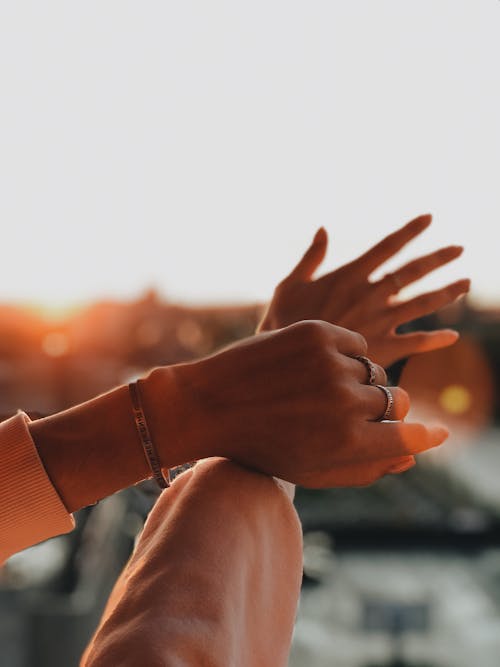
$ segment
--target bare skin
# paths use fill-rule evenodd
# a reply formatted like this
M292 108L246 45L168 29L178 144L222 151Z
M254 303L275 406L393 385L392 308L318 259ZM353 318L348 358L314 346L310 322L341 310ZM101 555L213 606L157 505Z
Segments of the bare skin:
M328 241L327 233L323 228L319 229L312 244L296 267L277 287L260 327L263 331L281 327L303 319L321 319L362 333L367 340L370 358L385 367L403 357L433 350L453 344L459 336L455 331L447 329L430 332L418 332L406 334L396 334L396 327L433 312L452 302L469 290L471 282L465 278L435 291L423 294L404 302L398 302L393 298L400 290L460 256L463 250L462 246L448 246L412 261L376 282L369 281L371 274L428 227L432 219L430 215L421 215L386 238L355 260L315 280L313 276L325 257Z
M430 216L421 216L385 239L355 261L314 281L312 276L326 255L327 233L320 228L313 243L291 274L278 287L260 327L260 334L206 358L191 363L155 369L142 382L145 411L163 468L206 457L224 456L268 474L309 487L369 484L388 472L403 472L415 463L414 454L438 445L447 437L446 429L402 422L409 409L409 398L401 388L391 388L395 400L389 422L379 423L387 402L382 390L367 384L367 368L353 357L366 354L384 366L403 356L453 344L458 334L449 330L401 335L395 333L396 326L447 304L469 289L469 281L461 281L399 305L391 299L398 290L460 255L462 249L454 245L419 258L374 284L369 279L372 272L430 224ZM82 405L32 423L30 429L46 469L70 512L151 476L135 430L127 388L121 387ZM376 366L376 383L386 384L385 370ZM360 330L364 336L328 322Z
M377 422L387 406L385 396L379 388L366 385L366 367L352 356L367 353L366 341L361 335L327 323L314 321L299 323L275 332L260 334L204 359L191 363L155 369L144 379L142 387L146 416L164 468L188 461L213 456L223 456L266 473L309 487L368 484L386 473L399 471L413 465L412 455L440 444L447 436L446 429L402 422ZM32 422L30 429L48 473L69 510L73 511L149 476L149 470L141 450L131 412L127 389L123 387L62 413ZM394 404L391 419L403 419L409 408L408 396L401 388L393 388ZM385 371L377 366L377 381L385 382Z

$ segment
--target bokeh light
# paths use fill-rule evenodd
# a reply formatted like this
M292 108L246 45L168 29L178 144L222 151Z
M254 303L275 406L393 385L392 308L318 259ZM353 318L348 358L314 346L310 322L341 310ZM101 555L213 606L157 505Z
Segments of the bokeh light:
M441 392L439 398L439 402L444 410L454 415L461 415L467 412L470 408L472 402L472 398L470 390L462 385L452 384L444 388Z

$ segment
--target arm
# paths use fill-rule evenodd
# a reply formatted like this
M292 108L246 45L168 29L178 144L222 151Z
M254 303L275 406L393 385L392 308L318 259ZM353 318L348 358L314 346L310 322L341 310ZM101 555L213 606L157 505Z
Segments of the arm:
M285 667L287 661L302 576L302 550L301 527L290 498L273 479L223 459L209 459L176 479L170 490L161 495L150 514L131 558L114 588L98 628L81 663L82 667L149 665L210 665L214 667Z
M79 509L149 477L151 473L140 443L133 416L128 388L123 386L77 406L52 416L37 420L30 424L30 430L41 459L69 512ZM159 456L164 469L198 458L200 450L190 448L191 440L184 439L181 443L176 437L180 432L179 423L188 419L188 415L183 415L173 383L173 378L169 368L165 367L151 372L142 383L146 416L155 441L159 449Z
M220 456L282 479L310 487L367 484L390 472L397 472L412 465L412 454L439 445L447 437L447 430L402 422L378 423L386 408L386 397L378 388L366 385L366 367L353 356L367 353L363 336L323 322L302 322L275 332L260 334L194 363L154 369L143 382L143 403L150 429L163 468L198 459ZM150 475L134 425L127 388L121 387L70 410L35 421L29 425L34 443L31 449L32 458L40 457L39 472L52 483L56 495L69 513ZM0 502L6 522L0 522L1 556L56 534L58 530L11 537L11 526L25 520L38 487L15 460L9 478L0 487ZM403 420L410 406L404 390L393 387L394 403L390 419ZM11 452L0 434L0 465ZM377 382L383 385L387 379L382 368L377 367Z

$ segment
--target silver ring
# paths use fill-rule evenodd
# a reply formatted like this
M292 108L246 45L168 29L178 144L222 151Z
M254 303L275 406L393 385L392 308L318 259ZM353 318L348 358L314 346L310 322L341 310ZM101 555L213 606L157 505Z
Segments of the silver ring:
M361 355L356 355L358 356L353 357L362 363L363 363L366 368L368 372L368 385L375 385L376 379L376 370L375 366L371 360L365 356Z
M381 390L385 395L387 401L385 410L381 417L378 418L377 421L389 420L390 415L394 403L394 399L392 393L389 388L383 385L377 384L374 386Z

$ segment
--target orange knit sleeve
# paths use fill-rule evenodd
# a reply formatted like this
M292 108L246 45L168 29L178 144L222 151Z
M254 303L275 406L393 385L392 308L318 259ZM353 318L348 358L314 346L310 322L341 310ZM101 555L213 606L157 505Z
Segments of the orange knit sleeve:
M0 565L9 557L20 550L54 536L71 531L74 527L74 519L67 511L45 470L29 431L28 426L30 420L25 413L21 412L0 424Z

